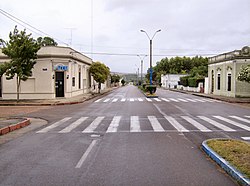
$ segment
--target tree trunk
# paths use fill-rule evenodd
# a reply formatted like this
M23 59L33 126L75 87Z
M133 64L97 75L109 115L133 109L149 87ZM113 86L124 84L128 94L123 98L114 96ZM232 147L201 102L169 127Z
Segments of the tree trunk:
M101 83L99 81L98 87L98 91L100 94L101 90Z
M19 77L17 75L17 102L19 102L20 86L20 83L21 81Z

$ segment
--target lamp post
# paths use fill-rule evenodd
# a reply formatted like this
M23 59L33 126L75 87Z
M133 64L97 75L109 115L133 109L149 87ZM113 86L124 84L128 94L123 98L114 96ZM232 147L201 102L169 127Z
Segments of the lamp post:
M149 55L144 55L143 58L139 55L136 55L140 58L141 62L141 84L142 82L143 77L142 79L143 70L143 61L145 58L146 57Z
M158 30L154 33L154 34L152 38L150 38L146 31L142 30L140 30L140 31L145 33L147 36L150 42L150 85L152 85L152 72L153 74L152 67L152 41L156 34L157 33L161 31L160 29Z

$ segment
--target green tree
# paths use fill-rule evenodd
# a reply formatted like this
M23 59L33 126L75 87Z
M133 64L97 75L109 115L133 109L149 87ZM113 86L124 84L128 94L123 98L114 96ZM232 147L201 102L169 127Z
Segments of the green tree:
M125 81L124 79L121 80L122 86L124 86L126 82Z
M243 66L242 66L240 71L238 75L238 78L236 78L240 81L244 81L250 83L250 63L249 65Z
M96 82L98 82L98 86L99 92L100 94L101 84L102 83L104 83L107 79L110 73L110 71L108 67L102 63L100 62L96 62L92 63L89 72L90 70L90 73L93 77Z
M42 37L44 38L40 37L36 39L38 40L36 41L40 44L38 45L45 46L57 46L58 44L59 43L55 42L53 38L47 37Z
M10 61L5 63L1 67L1 73L5 73L6 75L6 79L10 80L16 77L17 93L17 101L19 101L20 86L21 82L21 81L25 81L29 78L28 77L32 76L32 70L36 62L35 59L37 59L37 53L40 48L40 45L31 36L31 34L26 35L26 30L22 31L19 32L16 25L13 32L10 32L9 37L9 41L7 41L1 40L1 44L3 45L2 52L10 58Z
M115 84L119 82L121 78L119 75L115 74L114 74L112 75L111 76L111 83L115 83Z

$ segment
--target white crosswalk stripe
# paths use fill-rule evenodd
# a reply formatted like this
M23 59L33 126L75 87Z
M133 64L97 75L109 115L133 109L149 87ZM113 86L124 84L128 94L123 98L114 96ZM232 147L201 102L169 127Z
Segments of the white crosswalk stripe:
M124 124L128 117L116 116L112 118L105 119L105 116L100 116L95 118L85 117L81 117L70 123L74 118L70 117L66 117L36 132L37 133L45 133L50 132L63 133L69 133L73 131L78 131L78 127L81 125L87 125L83 131L80 132L88 134L88 133L103 132L110 133L121 132L167 132L171 131L182 132L190 132L194 131L207 132L212 132L220 130L227 132L233 132L245 130L250 132L250 127L241 123L234 121L235 120L241 121L249 124L249 120L239 116L189 116L164 116L164 118L158 118L155 116L148 116L144 117L134 116L130 116L129 122L130 122L128 127L124 126ZM142 130L142 127L147 129L150 125L153 128L150 130ZM142 118L145 121L147 118L148 122L139 122ZM108 129L101 127L101 122L103 126L106 125ZM234 128L229 127L226 125L234 125ZM215 120L221 120L224 124L223 124ZM126 130L122 130L122 128L127 128ZM194 126L197 130L193 130ZM169 128L174 127L174 130ZM233 119L227 119L231 117ZM64 125L69 124L66 126ZM202 121L202 123L199 122Z
M230 117L244 122L249 123L250 123L250 120L246 119L236 116L230 116Z
M149 102L151 102L153 101L149 98L147 98L145 99Z
M165 131L155 116L148 116L148 118L154 131L157 132L164 132Z
M191 102L196 102L198 101L191 99L187 98L185 99Z
M172 117L168 116L164 116L172 126L176 128L179 132L189 132L189 130L188 130L184 127L176 120Z
M232 132L236 130L232 129L231 128L224 125L215 121L204 116L198 116L199 118L215 126L216 127L228 132Z
M107 99L102 102L106 102L110 101L110 98Z
M169 100L165 98L161 98L162 100L166 102L171 102Z
M231 120L221 116L212 116L214 117L221 120L236 126L240 128L244 129L248 131L250 131L250 127L247 126L237 122Z
M169 98L169 100L176 102L180 102L179 101L173 98Z
M194 100L200 102L204 102L202 103L206 102L206 101L199 99L194 99Z
M131 116L130 121L130 132L141 132L139 120L139 117L137 116Z
M88 117L82 117L67 127L60 131L58 132L61 133L68 133L77 127L81 124L82 124L82 122L86 120Z
M144 100L142 98L138 98L138 101L142 102Z
M102 121L104 118L105 117L97 117L86 129L81 132L84 133L93 133L94 131Z
M183 99L179 98L177 99L183 102L189 102Z
M117 132L118 126L119 128L119 123L121 119L121 116L115 116L112 121L108 129L107 128L107 133Z
M113 102L117 102L119 100L116 98L111 101Z
M126 98L122 98L121 101L121 102L125 102L126 100Z
M161 102L161 100L157 98L154 98L155 101L160 102Z
M183 119L187 121L194 126L200 130L200 131L205 132L211 132L211 130L210 130L196 121L193 119L187 116L181 116Z
M134 102L136 100L134 98L130 98L130 102Z
M250 116L246 116L244 117L250 118Z
M52 129L56 128L57 127L67 121L71 119L71 117L67 117L63 119L45 128L41 130L36 132L37 133L45 133Z
M99 99L94 102L97 103L101 101L103 99Z

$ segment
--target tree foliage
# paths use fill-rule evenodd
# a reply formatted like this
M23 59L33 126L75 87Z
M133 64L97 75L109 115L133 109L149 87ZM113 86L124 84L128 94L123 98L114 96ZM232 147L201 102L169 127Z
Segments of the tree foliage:
M7 41L1 40L1 44L3 45L2 52L10 58L10 61L5 63L1 65L0 69L1 73L5 73L8 80L12 79L16 76L17 88L17 101L19 101L19 97L20 87L21 81L25 81L29 78L28 77L32 76L32 70L36 62L35 59L37 59L37 53L40 48L40 45L31 36L31 34L26 35L26 30L22 31L19 32L16 25L13 32L10 32L9 37L9 41Z
M100 93L101 85L101 83L104 83L107 79L110 73L110 69L107 66L100 62L96 62L92 63L90 68L90 72L96 82L98 82L99 86L98 84L99 93Z
M242 66L240 71L238 75L238 78L236 78L240 81L242 81L250 83L250 63L249 65L243 66Z
M59 43L55 42L53 38L47 37L45 37L41 38L43 37L38 37L37 39L37 43L38 42L40 46L57 46L58 44Z
M153 67L153 81L157 82L161 82L160 81L161 74L189 74L193 77L198 76L207 76L208 70L208 59L200 56L191 57L183 57L165 58L155 64L157 65ZM149 75L145 76L149 78Z
M113 74L112 76L111 74L111 83L118 83L120 81L121 77L117 74Z

